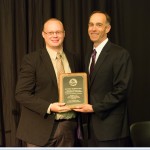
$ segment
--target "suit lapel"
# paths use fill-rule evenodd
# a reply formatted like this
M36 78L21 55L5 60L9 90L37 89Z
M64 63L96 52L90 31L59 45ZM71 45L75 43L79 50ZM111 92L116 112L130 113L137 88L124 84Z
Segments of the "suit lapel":
M54 69L52 62L48 53L46 49L42 49L41 53L41 57L43 61L43 62L45 65L47 69L46 69L48 73L50 78L54 81L54 82L57 87L57 81Z
M57 81L54 68L52 62L48 53L46 49L42 49L41 53L41 57L45 66L47 69L46 69L48 73L50 78L51 78L51 81L52 79L54 83L57 87ZM74 60L73 55L72 56L69 52L65 52L65 54L69 63L69 64L71 71L71 72L75 72Z
M91 86L93 82L98 70L100 70L100 68L103 63L105 59L108 54L110 45L110 42L108 42L104 47L101 52L95 65L94 70L90 78L90 86Z
M92 52L92 50L90 51L89 52L86 57L85 60L85 70L89 76L89 65Z

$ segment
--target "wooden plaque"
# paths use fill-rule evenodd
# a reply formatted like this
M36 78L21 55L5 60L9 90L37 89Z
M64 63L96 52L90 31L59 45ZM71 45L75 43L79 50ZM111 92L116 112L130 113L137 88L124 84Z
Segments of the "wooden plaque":
M85 73L65 73L60 75L59 90L59 102L63 102L71 108L75 108L73 107L81 104L85 104L88 103L88 98L87 81L87 74Z

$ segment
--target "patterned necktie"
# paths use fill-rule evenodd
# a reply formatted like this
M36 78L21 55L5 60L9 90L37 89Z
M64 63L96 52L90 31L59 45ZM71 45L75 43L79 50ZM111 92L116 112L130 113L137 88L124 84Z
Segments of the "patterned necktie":
M62 57L60 53L58 52L56 57L56 61L57 75L58 89L59 87L59 82L60 74L65 73L64 66L62 61ZM76 116L76 114L74 112L70 111L68 112L66 112L56 113L55 119L57 120L62 119L69 119L77 117Z
M60 53L58 51L56 58L57 59L56 62L57 74L58 84L59 86L59 80L60 74L65 73L63 64L62 59L62 57Z
M92 58L92 60L90 68L90 75L91 75L94 69L95 64L96 54L97 53L95 49L94 49L91 56Z

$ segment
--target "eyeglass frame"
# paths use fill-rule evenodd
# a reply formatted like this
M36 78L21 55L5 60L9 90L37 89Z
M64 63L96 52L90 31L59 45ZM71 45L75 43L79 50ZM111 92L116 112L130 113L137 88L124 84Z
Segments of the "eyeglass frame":
M60 35L66 31L58 31L52 32L54 31L48 32L43 31L46 35L50 37L54 35L55 34L59 36Z

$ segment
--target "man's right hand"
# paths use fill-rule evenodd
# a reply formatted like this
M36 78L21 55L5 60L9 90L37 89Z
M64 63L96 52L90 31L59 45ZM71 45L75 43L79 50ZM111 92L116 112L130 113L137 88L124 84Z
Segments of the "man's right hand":
M72 110L64 103L60 103L56 102L54 103L52 103L50 109L51 112L59 112L57 113L63 112L67 112Z

